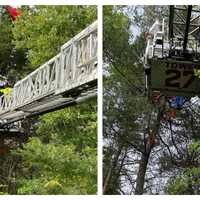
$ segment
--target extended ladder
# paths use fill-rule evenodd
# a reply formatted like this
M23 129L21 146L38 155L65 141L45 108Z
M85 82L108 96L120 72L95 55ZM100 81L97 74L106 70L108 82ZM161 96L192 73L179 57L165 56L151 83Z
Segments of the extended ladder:
M144 58L144 64L146 75L146 88L149 92L150 97L153 91L158 91L162 92L165 96L186 96L191 97L200 94L200 80L194 74L194 70L200 70L200 11L199 7L187 6L169 6L169 23L166 23L167 19L163 19L162 23L157 23L157 27L153 34L150 31L150 35L147 39L147 45L145 54ZM155 22L153 26L155 27Z

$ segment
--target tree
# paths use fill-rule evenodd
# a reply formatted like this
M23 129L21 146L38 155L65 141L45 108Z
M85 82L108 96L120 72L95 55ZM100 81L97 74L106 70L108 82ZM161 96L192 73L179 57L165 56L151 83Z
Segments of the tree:
M95 194L97 189L97 164L96 160L97 154L97 143L96 100L94 99L88 103L54 112L42 116L38 119L30 119L30 121L25 123L25 130L29 139L24 140L21 148L16 147L12 154L6 154L2 162L9 158L15 164L11 171L4 173L6 170L2 170L7 181L4 181L0 190L5 193L14 194ZM22 51L26 53L22 56L27 62L21 65L16 72L22 77L31 72L54 56L60 51L60 47L96 19L96 6L23 6L20 8L23 13L21 17L17 18L15 22L11 24L9 31L12 47L17 51ZM37 128L35 132L33 128Z
M195 163L192 163L188 166L186 166L179 177L177 179L177 177L170 180L167 188L167 192L170 194L175 195L185 194L183 195L194 195L192 194L199 195L200 193L200 186L199 188L200 180L200 167L199 159L200 147L200 143L198 140L197 142L193 142L190 146L190 152L197 154L196 158Z
M19 175L18 180L20 186L18 189L18 194L95 194L97 189L97 165L96 161L97 151L97 134L96 111L95 100L86 104L79 106L66 109L42 116L38 126L37 133L37 137L31 138L29 142L25 144L23 149L19 150L19 154L23 160L23 172Z
M90 24L96 19L96 6L35 6L31 8L24 7L26 8L22 9L23 15L16 21L13 29L14 41L13 41L17 49L22 48L28 49L28 59L34 69L38 67L53 57L60 51L60 47L69 40L85 28Z
M165 106L157 107L150 104L148 99L144 95L143 68L141 61L145 46L144 33L151 26L154 21L155 17L161 18L167 11L167 7L161 6L135 6L119 7L116 6L112 7L105 7L104 28L104 60L105 64L104 97L104 138L105 142L104 151L104 194L162 194L166 192L166 181L171 179L174 176L180 175L186 163L192 165L197 158L196 154L190 153L189 146L194 138L198 138L199 126L198 128L199 119L194 110L198 109L198 105L193 105L192 101L187 103L187 107L179 112L177 118L166 120L164 117L167 110ZM139 29L137 36L131 35Z
M22 48L16 49L12 42L13 38L12 30L13 28L13 24L11 20L9 15L6 13L4 9L2 9L1 12L1 20L0 25L1 27L0 32L1 36L0 41L0 74L4 76L6 76L14 83L18 78L19 80L20 76L18 72L20 71L22 72L26 67L28 65L26 57L26 49Z
M115 193L119 192L120 186L119 180L121 171L124 167L125 163L117 163L121 160L126 162L127 151L130 151L133 144L131 142L134 137L139 143L140 147L136 148L139 154L143 146L141 139L141 135L139 134L134 135L133 132L136 127L140 126L136 121L139 113L145 110L141 107L146 100L141 94L143 90L143 80L141 79L142 67L140 63L140 59L142 54L140 49L144 48L144 40L142 37L138 37L133 45L130 44L130 26L131 24L127 16L111 7L105 7L104 12L104 61L109 64L108 75L105 79L104 100L104 139L108 142L109 146L105 148L105 154L110 157L105 157L104 164L104 193L113 193L112 184L115 188ZM115 35L111 34L110 28L115 31ZM111 183L114 179L118 180L118 184L115 182ZM134 95L138 95L136 99ZM114 174L116 170L118 174ZM125 50L122 53L121 49ZM130 120L126 121L128 117ZM113 85L114 81L116 85Z

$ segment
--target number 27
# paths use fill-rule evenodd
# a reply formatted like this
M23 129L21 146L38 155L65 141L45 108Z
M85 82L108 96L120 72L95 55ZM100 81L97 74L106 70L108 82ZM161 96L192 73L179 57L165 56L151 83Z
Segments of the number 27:
M168 69L170 70L166 70L166 73L167 77L165 81L165 86L168 87L188 88L190 84L194 81L195 77L193 71L183 71L183 72L173 69ZM182 83L181 78L182 76L186 78L183 79L187 79L181 84L181 81Z

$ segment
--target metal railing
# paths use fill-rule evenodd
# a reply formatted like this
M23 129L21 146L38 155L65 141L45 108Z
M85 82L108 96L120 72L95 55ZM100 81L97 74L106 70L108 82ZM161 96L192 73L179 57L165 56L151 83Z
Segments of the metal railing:
M61 48L61 52L47 62L18 82L14 85L12 93L9 95L4 95L0 97L0 114L11 111L29 104L37 100L39 100L50 95L56 95L78 87L85 84L89 83L97 79L97 22L95 22L89 26L65 44Z

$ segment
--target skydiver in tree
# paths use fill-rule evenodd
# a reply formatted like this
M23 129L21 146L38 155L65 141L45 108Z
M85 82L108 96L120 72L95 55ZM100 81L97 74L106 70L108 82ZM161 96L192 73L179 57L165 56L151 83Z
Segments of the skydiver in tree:
M168 102L170 107L173 108L180 110L181 110L188 99L186 97L182 96L177 96L169 98L168 97Z

